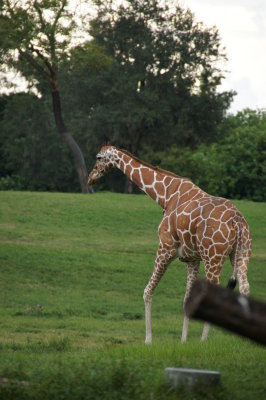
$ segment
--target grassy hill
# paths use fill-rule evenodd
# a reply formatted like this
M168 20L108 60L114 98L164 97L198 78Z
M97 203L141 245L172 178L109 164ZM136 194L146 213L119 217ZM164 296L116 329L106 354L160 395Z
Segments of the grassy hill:
M155 293L153 303L153 346L144 346L145 321L144 316L143 291L151 275L158 241L157 228L162 216L162 209L146 196L103 193L88 196L74 194L1 192L0 303L0 398L10 398L119 399L169 399L178 396L165 384L164 369L169 366L200 368L219 370L222 376L222 384L218 389L194 393L186 393L186 398L245 399L262 398L266 390L265 374L266 356L265 349L250 342L213 327L208 342L203 344L199 342L202 325L191 321L188 342L181 346L182 308L186 278L185 265L177 261L171 264ZM266 203L236 201L235 203L244 214L251 227L253 242L253 253L248 274L252 296L266 301L265 287L266 281ZM222 274L222 284L226 283L231 274L231 266L227 261Z

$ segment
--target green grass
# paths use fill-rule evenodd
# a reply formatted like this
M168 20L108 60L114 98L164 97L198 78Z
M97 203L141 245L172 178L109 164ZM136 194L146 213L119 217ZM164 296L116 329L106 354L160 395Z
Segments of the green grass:
M103 193L88 196L73 194L0 192L1 211L0 290L0 398L33 399L158 399L187 398L222 399L262 399L266 391L265 373L266 357L265 349L249 341L216 328L212 327L208 342L203 344L199 342L202 324L191 321L188 342L182 346L180 340L182 325L182 304L185 288L186 276L184 264L176 261L170 267L155 292L153 303L153 345L146 347L144 343L145 322L142 295L152 271L157 245L157 228L162 216L162 210L146 196ZM253 238L253 253L248 274L252 296L265 301L266 267L266 203L234 202L244 214L250 225ZM168 366L212 369L221 371L221 387L185 393L172 391L165 381L164 370ZM231 267L227 261L222 272L222 284L226 284L231 274Z

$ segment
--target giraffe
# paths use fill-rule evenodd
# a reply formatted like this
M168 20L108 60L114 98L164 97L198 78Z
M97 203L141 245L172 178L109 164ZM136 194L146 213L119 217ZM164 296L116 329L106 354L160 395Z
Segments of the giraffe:
M170 263L177 258L186 264L187 276L186 290L183 305L184 306L189 295L192 285L199 273L200 261L204 263L205 274L208 281L219 284L221 271L226 258L229 256L233 269L233 274L228 283L228 287L234 288L238 280L240 294L249 295L249 284L247 278L248 263L251 253L251 236L248 224L241 213L229 200L209 195L198 187L189 179L178 176L170 172L151 165L139 159L127 151L108 145L103 145L96 157L96 162L88 178L88 184L92 185L113 168L118 168L131 180L163 208L163 217L158 229L159 243L153 272L144 292L146 334L145 343L149 345L152 341L151 319L152 297L155 289ZM184 317L181 340L184 343L187 339L189 319L184 312ZM202 342L207 339L210 325L205 321L201 338Z

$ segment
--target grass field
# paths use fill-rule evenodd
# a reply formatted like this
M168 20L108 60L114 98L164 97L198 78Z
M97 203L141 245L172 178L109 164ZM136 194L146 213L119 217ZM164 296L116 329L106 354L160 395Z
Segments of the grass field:
M212 327L207 343L199 343L202 324L191 321L188 343L181 345L180 340L182 325L182 304L185 288L186 277L184 265L176 261L170 266L155 293L153 301L153 346L144 346L145 321L142 294L152 272L157 245L157 228L162 216L162 210L146 196L103 193L92 195L16 192L1 192L0 305L0 399L174 399L178 398L205 399L266 399L266 352L265 348L216 328ZM253 238L253 253L248 274L252 296L266 301L266 203L234 202L244 214L250 225ZM169 366L211 369L221 371L221 386L212 389L200 388L192 392L174 391L166 384L164 370ZM222 275L222 285L226 283L231 274L231 266L226 262Z

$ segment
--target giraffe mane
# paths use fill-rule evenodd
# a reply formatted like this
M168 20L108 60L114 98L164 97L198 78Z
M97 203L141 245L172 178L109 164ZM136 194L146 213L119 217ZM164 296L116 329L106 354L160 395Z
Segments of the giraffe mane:
M132 158L136 161L139 162L145 166L151 169L176 178L185 178L167 170L161 168L157 166L153 166L153 165L146 162L140 159L139 158L128 151L124 149L118 149L121 151L126 154ZM186 178L184 179L188 179L188 180L190 179Z

